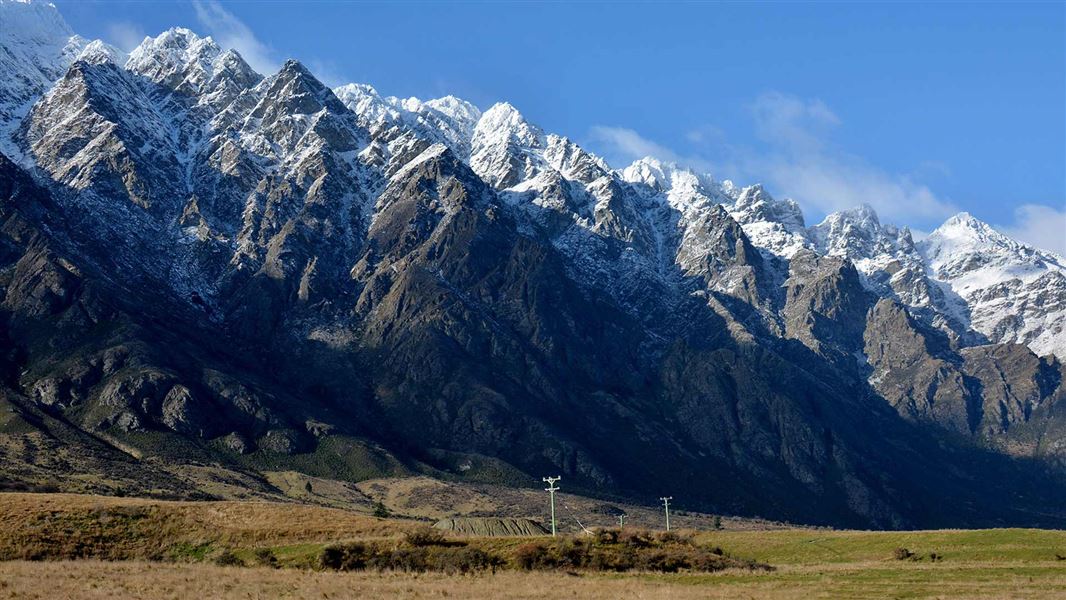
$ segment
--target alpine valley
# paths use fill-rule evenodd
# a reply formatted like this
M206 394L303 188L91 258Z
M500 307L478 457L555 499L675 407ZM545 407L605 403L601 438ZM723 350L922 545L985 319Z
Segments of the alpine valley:
M688 509L838 526L888 528L1018 525L1066 528L1066 259L1012 240L967 214L956 215L919 242L907 228L886 224L865 204L809 225L795 202L647 157L619 171L565 137L542 131L508 103L481 109L453 96L425 101L382 96L367 84L326 87L302 64L288 60L277 73L257 74L237 53L183 28L165 31L128 53L75 35L49 3L0 0L0 452L0 485L193 498L252 496L276 491L266 472L293 471L340 481L418 474L451 481L529 486L560 473L569 492L647 502L668 492Z

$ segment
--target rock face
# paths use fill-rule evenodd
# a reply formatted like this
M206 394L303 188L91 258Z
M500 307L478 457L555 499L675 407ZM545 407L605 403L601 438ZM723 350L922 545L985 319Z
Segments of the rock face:
M264 78L235 53L181 28L144 41L128 58L93 43L76 58L56 58L58 39L0 40L6 56L46 56L51 62L17 87L26 111L1 113L13 149L0 162L0 389L19 410L59 422L146 460L303 471L311 475L351 480L409 472L528 485L545 472L561 473L574 491L635 497L681 489L692 508L837 525L899 527L993 524L1066 525L1066 445L1061 323L1062 259L1023 246L961 216L919 244L863 206L808 228L797 203L648 158L618 172L567 138L542 131L507 103L484 111L453 97L427 101L381 97L372 87L353 84L330 90L296 60ZM40 4L2 4L31 20L52 19Z

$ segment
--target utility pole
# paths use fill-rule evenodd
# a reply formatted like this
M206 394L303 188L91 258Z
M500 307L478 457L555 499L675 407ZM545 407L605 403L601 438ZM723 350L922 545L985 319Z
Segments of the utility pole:
M556 524L555 513L554 494L559 488L554 485L554 484L562 479L559 475L555 477L546 477L542 479L544 482L548 483L548 487L544 490L549 492L550 496L551 516L551 521L552 537L556 536Z
M661 497L660 500L662 500L664 505L666 522L666 530L668 531L670 530L669 507L669 501L673 499L672 497Z

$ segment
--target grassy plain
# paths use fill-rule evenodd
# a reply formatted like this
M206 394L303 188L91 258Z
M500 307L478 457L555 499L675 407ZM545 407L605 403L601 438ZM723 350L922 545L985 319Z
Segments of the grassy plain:
M583 570L521 571L510 564L497 574L458 575L369 571L335 572L316 568L323 548L337 542L365 541L402 545L406 533L422 525L415 520L383 519L326 507L264 502L178 502L56 494L0 494L0 598L516 598L568 597L579 598L1066 598L1066 532L1020 529L877 532L800 529L696 531L694 544L720 547L730 555L772 564L775 571L728 569L712 573L606 573ZM509 558L532 538L464 538L464 543ZM262 551L269 550L281 568L219 566L213 563L227 551L249 566ZM899 548L906 548L913 557L897 559Z

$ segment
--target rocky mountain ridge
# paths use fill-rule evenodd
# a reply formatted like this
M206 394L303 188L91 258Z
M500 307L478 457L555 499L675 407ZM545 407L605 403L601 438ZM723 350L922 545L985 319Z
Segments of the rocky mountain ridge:
M32 434L58 440L61 425L78 448L224 466L248 476L281 466L339 479L403 472L520 483L547 468L590 492L635 496L682 486L701 508L818 522L896 527L933 524L1066 522L1066 508L1054 503L1064 480L1062 323L1066 313L1063 259L1014 242L969 217L956 217L921 242L861 206L807 227L797 203L648 158L617 171L566 137L546 133L505 102L482 111L454 97L426 101L383 97L370 86L352 84L331 90L296 60L264 78L236 53L182 28L147 39L127 57L93 42L77 55L54 50L68 32L41 3L2 2L0 11L20 11L54 34L45 45L5 33L0 68L24 71L40 55L54 62L1 101L28 108L7 114L0 186L4 210L2 274L5 403ZM983 482L995 480L1011 492L989 495Z

